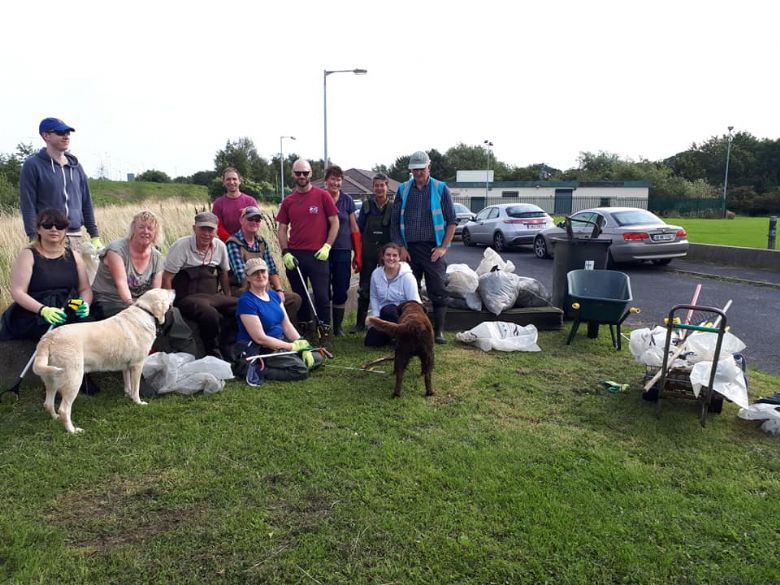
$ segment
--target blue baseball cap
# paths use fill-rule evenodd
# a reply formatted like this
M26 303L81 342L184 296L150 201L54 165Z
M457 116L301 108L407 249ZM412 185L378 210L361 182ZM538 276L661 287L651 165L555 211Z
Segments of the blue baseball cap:
M76 130L61 120L59 119L50 117L42 120L39 125L39 134L51 132L72 132Z

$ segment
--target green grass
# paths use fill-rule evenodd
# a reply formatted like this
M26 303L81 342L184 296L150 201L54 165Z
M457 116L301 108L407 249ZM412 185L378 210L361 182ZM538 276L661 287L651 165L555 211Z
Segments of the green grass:
M189 184L173 183L165 183L112 181L100 179L100 180L89 180L91 194L95 205L120 205L150 200L157 200L173 198L182 198L199 200L205 203L209 201L207 189L205 186Z
M696 243L761 248L766 249L769 229L769 219L765 217L737 217L731 220L725 219L673 218L665 218L666 222L682 226L686 229L690 243Z
M541 353L484 353L452 343L437 349L434 382L439 395L426 400L416 361L408 371L402 399L391 401L392 377L325 367L299 383L270 383L256 389L231 381L223 393L210 396L166 396L139 408L122 397L117 375L102 375L103 392L77 399L73 418L86 432L71 437L43 412L41 388L27 387L18 403L0 405L0 560L0 583L638 583L776 583L780 578L777 520L780 515L780 444L751 423L737 419L731 403L700 428L694 401L667 401L659 419L639 395L643 369L624 351L614 352L605 332L595 341L581 334L567 347L564 331L540 334ZM355 336L336 341L334 365L355 366L388 352L367 352ZM753 397L776 392L780 379L752 371L749 388ZM604 378L631 383L630 393L609 394L598 385Z

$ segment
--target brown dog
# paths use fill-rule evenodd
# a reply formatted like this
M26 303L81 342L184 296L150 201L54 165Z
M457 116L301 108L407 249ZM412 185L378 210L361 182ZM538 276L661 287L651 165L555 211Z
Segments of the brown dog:
M410 360L415 356L419 357L421 362L421 373L424 378L426 390L425 396L435 395L432 385L432 373L434 365L434 331L422 304L415 301L406 301L399 306L399 320L397 324L374 317L369 317L368 323L387 335L396 339L394 362L394 370L396 378L395 389L393 397L400 397L403 377Z

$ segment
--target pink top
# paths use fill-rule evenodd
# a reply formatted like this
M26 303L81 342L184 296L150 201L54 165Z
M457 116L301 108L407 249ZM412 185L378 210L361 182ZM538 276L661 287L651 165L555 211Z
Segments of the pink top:
M319 250L326 241L329 227L329 217L338 215L338 211L329 192L313 186L306 194L295 191L284 198L277 215L277 221L281 224L288 224L290 228L288 244L289 249L314 251Z
M248 206L258 206L257 201L252 197L241 192L238 198L229 198L226 194L219 197L213 202L212 211L220 220L226 231L231 235L240 229L240 222L239 222L241 211Z

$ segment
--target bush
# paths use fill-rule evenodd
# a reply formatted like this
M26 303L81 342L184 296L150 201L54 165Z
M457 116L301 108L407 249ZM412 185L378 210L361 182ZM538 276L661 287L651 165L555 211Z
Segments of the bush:
M136 176L135 180L138 181L143 182L166 183L170 183L171 181L170 177L165 173L161 171L153 169L150 169Z

